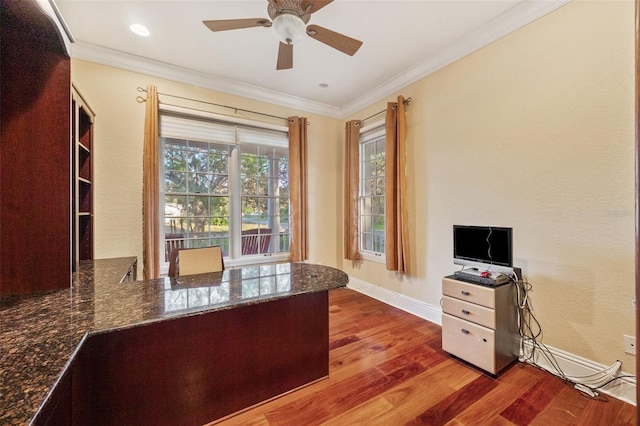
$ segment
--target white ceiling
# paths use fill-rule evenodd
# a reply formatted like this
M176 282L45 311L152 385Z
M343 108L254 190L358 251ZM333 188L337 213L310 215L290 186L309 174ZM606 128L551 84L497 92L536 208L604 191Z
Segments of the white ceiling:
M276 71L278 41L272 29L259 27L214 33L203 25L202 20L246 18L268 18L266 0L54 0L75 41L72 47L72 57L83 59L261 100L340 118L348 115L559 7L568 0L402 0L394 1L336 0L312 15L310 22L363 41L363 45L353 58L306 36L294 48L294 68ZM151 35L145 38L133 34L128 27L136 22L150 29ZM321 88L319 83L326 83L329 87Z

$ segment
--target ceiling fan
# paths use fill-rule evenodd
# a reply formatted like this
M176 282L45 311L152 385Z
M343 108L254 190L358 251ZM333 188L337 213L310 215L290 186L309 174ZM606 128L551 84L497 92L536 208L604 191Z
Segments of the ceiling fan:
M276 70L289 69L293 67L293 45L301 39L305 33L312 38L349 55L353 56L361 46L362 42L339 33L327 29L317 25L306 25L309 21L312 14L332 2L334 0L268 0L267 11L271 19L261 18L218 20L212 20L202 21L213 32L254 27L272 27L280 40Z

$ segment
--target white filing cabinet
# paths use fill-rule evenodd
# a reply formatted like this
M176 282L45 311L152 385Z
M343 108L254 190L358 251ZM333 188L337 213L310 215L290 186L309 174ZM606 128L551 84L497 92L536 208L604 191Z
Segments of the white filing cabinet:
M495 375L518 357L520 339L517 325L516 286L512 283L496 286L487 286L461 281L451 276L443 278L442 286L443 290L442 343L443 350L488 372Z

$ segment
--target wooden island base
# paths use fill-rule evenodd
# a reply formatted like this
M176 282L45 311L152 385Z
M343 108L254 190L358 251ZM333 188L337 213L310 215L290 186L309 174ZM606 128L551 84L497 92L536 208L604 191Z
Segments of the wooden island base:
M71 377L71 410L74 424L122 425L127 424L161 424L200 425L218 419L328 376L328 291L320 291L229 309L200 314L88 336L75 360Z

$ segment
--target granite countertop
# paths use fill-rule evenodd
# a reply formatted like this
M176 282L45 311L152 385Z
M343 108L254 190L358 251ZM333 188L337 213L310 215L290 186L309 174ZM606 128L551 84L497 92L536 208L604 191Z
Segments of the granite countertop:
M81 261L79 272L74 273L72 288L0 300L0 424L27 424L33 419L72 360L74 354L88 334L104 332L187 316L194 315L313 292L346 286L348 278L344 272L331 267L302 263L282 263L228 270L223 272L182 277L178 279L165 277L154 280L119 283L120 279L137 258L134 257L89 261Z

